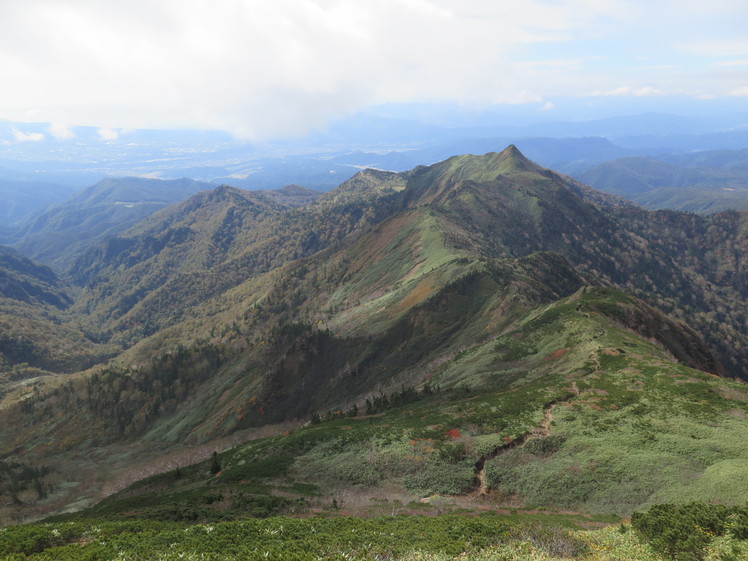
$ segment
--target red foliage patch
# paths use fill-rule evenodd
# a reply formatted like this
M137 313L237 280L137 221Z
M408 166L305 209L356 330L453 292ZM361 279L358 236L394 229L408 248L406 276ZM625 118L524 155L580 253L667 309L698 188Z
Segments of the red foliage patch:
M550 353L545 359L546 361L553 360L559 358L567 353L568 353L568 349L563 348L559 348Z
M445 435L451 438L455 439L461 437L461 434L458 429L452 429L450 430L445 432Z

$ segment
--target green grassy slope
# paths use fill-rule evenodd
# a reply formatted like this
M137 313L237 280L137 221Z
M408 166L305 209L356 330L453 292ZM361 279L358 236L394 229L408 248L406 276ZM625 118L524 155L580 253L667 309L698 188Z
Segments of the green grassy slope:
M615 201L588 202L590 190L528 161L512 146L500 154L455 157L435 165L400 174L366 171L305 208L284 210L260 199L264 196L225 188L162 213L124 236L94 250L78 266L80 281L88 284L75 309L90 318L89 329L99 329L101 336L128 345L194 315L196 307L252 278L328 248L331 256L376 228L382 245L377 252L359 252L357 268L367 267L371 278L383 269L377 260L395 249L400 258L402 271L392 268L379 283L420 265L411 259L438 259L437 254L489 259L524 256L537 251L553 251L565 256L578 270L604 283L623 289L692 324L705 336L715 330L703 312L722 308L720 335L709 339L722 364L711 371L746 377L748 344L743 323L745 294L739 278L724 276L719 258L745 245L745 230L733 225L721 215L703 219L698 228L689 227L687 215L679 214L662 230L658 214L619 208ZM340 298L371 299L373 294L359 295L360 285L346 288L351 295L338 294ZM429 256L421 248L407 249L410 244L428 245ZM312 266L331 269L316 258ZM689 244L680 243L683 236L690 236ZM673 252L674 244L685 254Z
M649 312L643 304L613 290L586 287L564 298L537 306L500 330L500 335L429 362L431 367L420 384L372 392L367 398L321 411L316 422L287 434L255 440L221 453L213 460L147 479L111 497L82 516L126 518L132 516L202 520L230 519L251 512L262 514L315 512L335 504L353 514L382 513L382 498L411 512L464 508L534 508L624 514L655 502L699 499L739 503L748 499L742 477L748 456L740 443L748 427L748 392L745 385L679 365L662 341L645 339L625 325ZM483 321L495 321L490 301L475 315ZM458 338L450 349L461 348Z
M87 285L75 309L92 318L103 332L129 344L183 319L193 308L255 276L315 253L369 227L393 213L393 196L402 189L398 178L376 172L364 172L310 206L295 208L261 192L250 192L224 186L210 193L206 192L154 216L123 235L91 249L76 264L76 282Z
M405 502L437 494L482 499L498 504L625 512L663 497L725 485L717 500L732 492L728 476L740 468L743 455L732 446L717 447L720 429L742 434L745 408L742 384L702 372L720 373L728 362L717 363L700 334L682 321L697 318L703 302L731 307L725 325L739 335L741 275L729 273L722 259L689 264L710 235L716 249L740 262L745 234L740 215L691 224L681 215L670 221L635 209L602 208L588 203L566 179L537 167L511 147L500 154L458 157L402 174L367 171L307 207L288 209L228 187L213 191L152 217L89 260L89 289L76 305L92 324L130 347L108 365L62 379L53 377L11 390L0 403L0 455L36 465L53 460L58 472L41 478L56 488L46 499L28 486L11 509L18 515L31 507L54 511L76 497L75 509L92 503L125 468L145 474L163 469L162 453L188 453L230 435L256 436L259 427L297 427L312 419L325 422L274 439L255 441L220 458L225 471L238 470L218 502L229 505L260 461L265 474L253 483L270 506L304 505L303 496L282 494L295 485L314 485L328 503L340 491L373 495L388 489ZM163 489L198 496L223 479L205 478L205 465L167 486L146 501L156 509L166 508ZM664 421L669 416L714 419L690 440ZM711 453L696 463L683 451L701 436ZM680 321L611 287L625 287L680 316ZM740 335L732 355L740 372ZM639 435L661 434L668 445ZM631 454L613 454L608 443Z

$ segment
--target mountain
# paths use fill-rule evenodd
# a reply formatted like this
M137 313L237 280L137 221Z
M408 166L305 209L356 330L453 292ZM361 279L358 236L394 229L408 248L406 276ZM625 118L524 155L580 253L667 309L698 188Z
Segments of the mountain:
M710 214L718 212L725 212L731 210L748 210L748 187L695 187L669 188L655 189L635 197L637 203L646 208L655 210L662 209L669 209L702 214Z
M4 297L29 303L34 302L51 305L60 308L67 307L72 301L70 297L66 292L62 282L52 270L45 266L40 266L13 249L8 247L0 246L0 293Z
M282 204L291 207L299 207L307 205L317 199L322 193L299 185L292 184L278 189L264 190L259 190L261 194Z
M745 377L746 215L736 212L704 217L674 212L648 212L540 167L511 146L500 153L459 156L401 173L366 170L305 206L293 206L262 193L221 186L164 209L81 254L75 266L76 298L68 313L98 337L124 349L115 359L87 371L8 386L0 404L0 453L5 461L28 466L36 475L5 489L7 519L89 506L108 492L123 491L87 515L125 517L136 508L145 516L208 517L234 516L255 507L269 514L344 497L361 501L361 512L386 488L402 503L446 494L458 505L473 498L494 504L627 514L645 504L687 496L729 501L748 499L737 474L748 460L739 444L748 429L745 384L731 378ZM247 443L217 455L214 474L208 463L185 467L246 439ZM178 470L127 488L129 482L179 466Z
M62 185L30 181L11 180L2 177L2 170L0 170L0 197L3 201L3 206L0 210L0 225L15 227L31 217L35 213L47 207L66 199L72 192L72 188Z
M365 152L359 151L331 158L329 162L360 168L367 167L400 171L407 170L420 164L437 162L447 158L454 154L491 152L511 144L516 145L525 155L543 166L568 173L580 169L586 170L596 164L630 155L632 151L615 145L603 137L579 137L557 138L516 136L508 137L485 136L485 132L480 136L466 138L425 148L381 153Z
M583 173L575 174L579 180L602 190L624 196L647 208L679 210L704 214L729 210L743 210L748 208L748 150L720 150L681 155L662 156L658 158L629 157L602 163Z
M20 380L54 372L73 372L103 361L113 355L115 349L106 345L97 344L85 336L81 330L65 321L64 311L73 303L70 288L49 268L35 263L11 248L0 246L0 394L11 380Z
M65 271L71 258L94 240L105 238L136 223L157 210L184 199L209 185L186 179L166 181L129 177L105 179L64 201L45 210L30 220L17 231L15 247L35 260L41 261L61 271Z
M619 323L625 317L633 324L653 321L649 335L666 331L677 338L684 328L637 301L609 289L585 287L559 299L533 277L561 264L548 254L508 264L509 269L486 271L459 282L412 311L380 345L372 360L355 363L328 362L346 347L375 348L372 342L334 339L311 331L289 333L278 363L284 370L280 392L297 389L296 400L328 379L325 392L337 392L339 406L324 410L307 427L289 426L220 453L211 464L209 460L184 468L186 455L170 457L171 470L130 486L120 480L121 491L81 516L127 519L134 510L149 519L169 512L178 519L217 520L241 516L251 505L268 514L331 504L333 498L350 513L376 509L381 494L432 512L438 504L470 510L481 504L583 510L588 512L625 514L644 504L687 497L692 499L740 501L746 496L738 481L731 481L748 459L738 443L724 438L724 433L745 434L745 386L676 364L664 344ZM359 399L341 400L342 386L363 388L375 372L381 379L398 363L408 371L408 359L427 367L412 369L402 384L370 389ZM260 395L253 412L271 419L284 402L271 392ZM701 348L697 337L669 341L687 351ZM316 363L327 360L328 374L308 370ZM450 319L464 318L469 326L461 330ZM441 345L441 352L432 353L434 337ZM210 498L220 496L220 510L212 505ZM570 270L564 289L575 282ZM466 332L471 332L473 345L466 345ZM210 456L210 448L202 448L202 457ZM407 384L419 380L420 389Z

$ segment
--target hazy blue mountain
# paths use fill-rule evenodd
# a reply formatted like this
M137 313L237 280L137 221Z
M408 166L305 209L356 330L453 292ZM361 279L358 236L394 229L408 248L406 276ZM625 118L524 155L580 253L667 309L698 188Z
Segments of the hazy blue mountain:
M629 155L631 151L622 148L601 137L567 138L531 138L489 137L485 138L467 138L426 148L383 152L356 151L321 160L312 156L287 158L272 165L265 165L261 170L233 183L246 188L265 188L301 175L309 179L305 185L316 189L327 190L336 186L341 181L349 178L362 169L370 168L392 171L404 171L419 165L429 165L443 160L456 153L482 154L488 152L501 150L509 144L514 144L532 159L541 165L567 173L572 173L580 169L585 170L594 165L609 160Z
M29 218L34 213L69 197L74 192L71 187L57 184L31 181L21 181L0 178L0 199L2 203L0 207L0 225L9 226L17 226Z
M733 209L748 209L748 149L711 151L690 154L663 156L659 158L629 157L602 163L587 171L575 175L579 180L600 189L626 197L643 206L653 209L669 209L705 213Z
M688 153L697 151L716 150L739 150L748 146L748 131L743 128L739 130L697 134L675 135L638 135L626 137L617 137L613 139L617 144L641 153L667 154Z
M551 111L540 111L540 105L465 107L449 104L404 104L382 107L351 115L305 137L270 140L257 145L216 131L154 130L103 131L94 127L70 127L68 139L55 137L46 123L11 123L0 120L0 140L4 148L0 166L11 172L0 176L15 180L40 181L80 186L113 176L145 176L172 179L185 177L217 184L224 183L248 189L274 189L291 183L326 191L350 177L361 165L403 171L417 165L429 165L456 153L484 153L513 143L541 164L566 173L580 173L597 163L626 156L657 156L713 149L740 149L748 146L748 114L737 103L695 104L686 100L648 100L648 112L638 111L635 99L611 109L612 99L598 100L592 105L558 99ZM373 156L364 160L336 161L361 152ZM558 143L551 147L549 138Z
M702 182L706 178L704 173L675 164L656 159L636 156L613 160L599 164L588 171L577 176L579 180L600 189L622 195L632 197L639 193L646 192L663 187L684 187Z
M715 168L732 169L737 168L748 169L748 149L742 149L738 150L717 150L694 152L686 154L661 156L661 159L675 164L690 168L710 167Z
M639 194L634 198L637 204L653 210L664 209L677 210L702 214L708 214L730 210L748 210L748 188L716 187L697 187L673 188L661 188Z
M142 178L125 177L105 179L96 184L81 191L65 201L53 206L30 219L18 232L15 247L30 257L64 271L70 258L83 248L87 247L96 240L110 236L132 225L160 209L185 199L198 191L206 189L210 185L187 179L167 181Z

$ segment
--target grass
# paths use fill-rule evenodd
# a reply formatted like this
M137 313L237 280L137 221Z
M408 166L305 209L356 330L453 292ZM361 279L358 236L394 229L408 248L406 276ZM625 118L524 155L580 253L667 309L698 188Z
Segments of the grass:
M612 381L610 377L588 382L595 387L583 388L576 406L574 402L555 408L552 433L566 437L558 451L549 456L533 454L526 447L513 450L488 463L487 469L492 485L503 493L521 495L527 505L553 505L595 512L616 512L624 514L639 506L665 501L714 500L728 502L740 502L748 500L745 476L748 454L740 443L748 436L748 428L742 420L712 413L714 419L707 424L686 412L693 406L688 397L679 394L680 386L672 379L658 381L661 400L649 399L640 402L636 392L628 389L635 378L642 378L641 373L629 373ZM734 435L729 440L724 434Z
M534 287L527 271L543 266L543 255L519 261L476 262L475 269L413 307L382 339L337 338L302 324L287 324L296 334L277 331L285 366L282 389L324 383L337 392L338 365L350 358L353 364L348 375L361 385L381 367L386 372L406 372L416 384L424 380L442 390L402 406L385 408L367 416L360 401L356 413L268 438L257 439L219 454L221 473L212 475L207 462L149 479L114 496L83 515L126 519L138 516L205 521L230 520L247 515L335 513L338 508L357 515L411 510L406 505L428 501L417 509L434 514L466 508L474 513L479 465L484 465L489 488L487 500L492 507L556 509L623 515L656 502L700 499L730 502L748 500L746 474L748 455L739 445L748 435L748 409L744 385L707 375L678 364L660 343L641 338L620 323L637 303L611 289L586 288L565 298L527 296ZM237 409L247 371L235 363L236 381L215 398L224 400L227 417L214 419L215 426L232 419L229 409ZM307 356L324 357L312 371L302 359ZM373 346L381 352L355 362L354 352L363 355ZM327 349L331 345L350 354L338 356ZM441 274L449 265L423 274ZM428 355L418 356L419 348L429 348ZM378 499L384 497L390 501L385 507Z
M284 560L299 561L342 560L463 561L559 561L577 558L589 561L666 561L670 558L659 555L627 524L617 524L591 531L574 526L582 522L578 516L500 515L489 513L483 516L395 516L364 518L340 517L294 519L285 517L204 524L142 520L111 522L92 520L19 526L0 530L0 558L16 561L81 561L95 559L115 559L131 561L140 559L189 560ZM703 552L703 561L722 561L746 558L748 542L729 535L712 539Z
M333 512L332 501L353 513L387 512L376 499L383 496L402 505L434 496L448 497L445 504L428 503L433 513L474 507L466 497L476 490L477 462L484 461L491 505L623 515L656 502L697 500L748 501L748 453L741 444L748 436L748 407L743 384L718 378L675 364L662 346L621 327L617 320L631 301L616 291L593 289L541 306L521 321L512 323L494 338L452 354L432 371L430 382L443 390L400 407L391 407L371 416L360 407L356 416L333 419L270 438L254 440L218 455L223 472L211 477L208 462L181 469L180 478L165 473L105 502L109 516L132 512L138 500L152 509L169 508L178 500L201 510L197 519L230 519L243 513L241 494L267 502L266 514L294 512ZM491 279L476 274L465 287L453 286L456 295ZM491 321L495 303L483 302L481 321ZM204 499L218 493L225 499L212 504Z
M369 333L381 332L390 326L412 307L421 303L466 271L465 263L459 260L462 253L446 247L444 236L437 219L425 212L413 212L384 223L370 234L366 243L359 244L347 268L352 278L330 297L330 306L334 308L342 307L345 311L338 313L330 325L355 332L357 328ZM393 236L393 229L398 232Z

